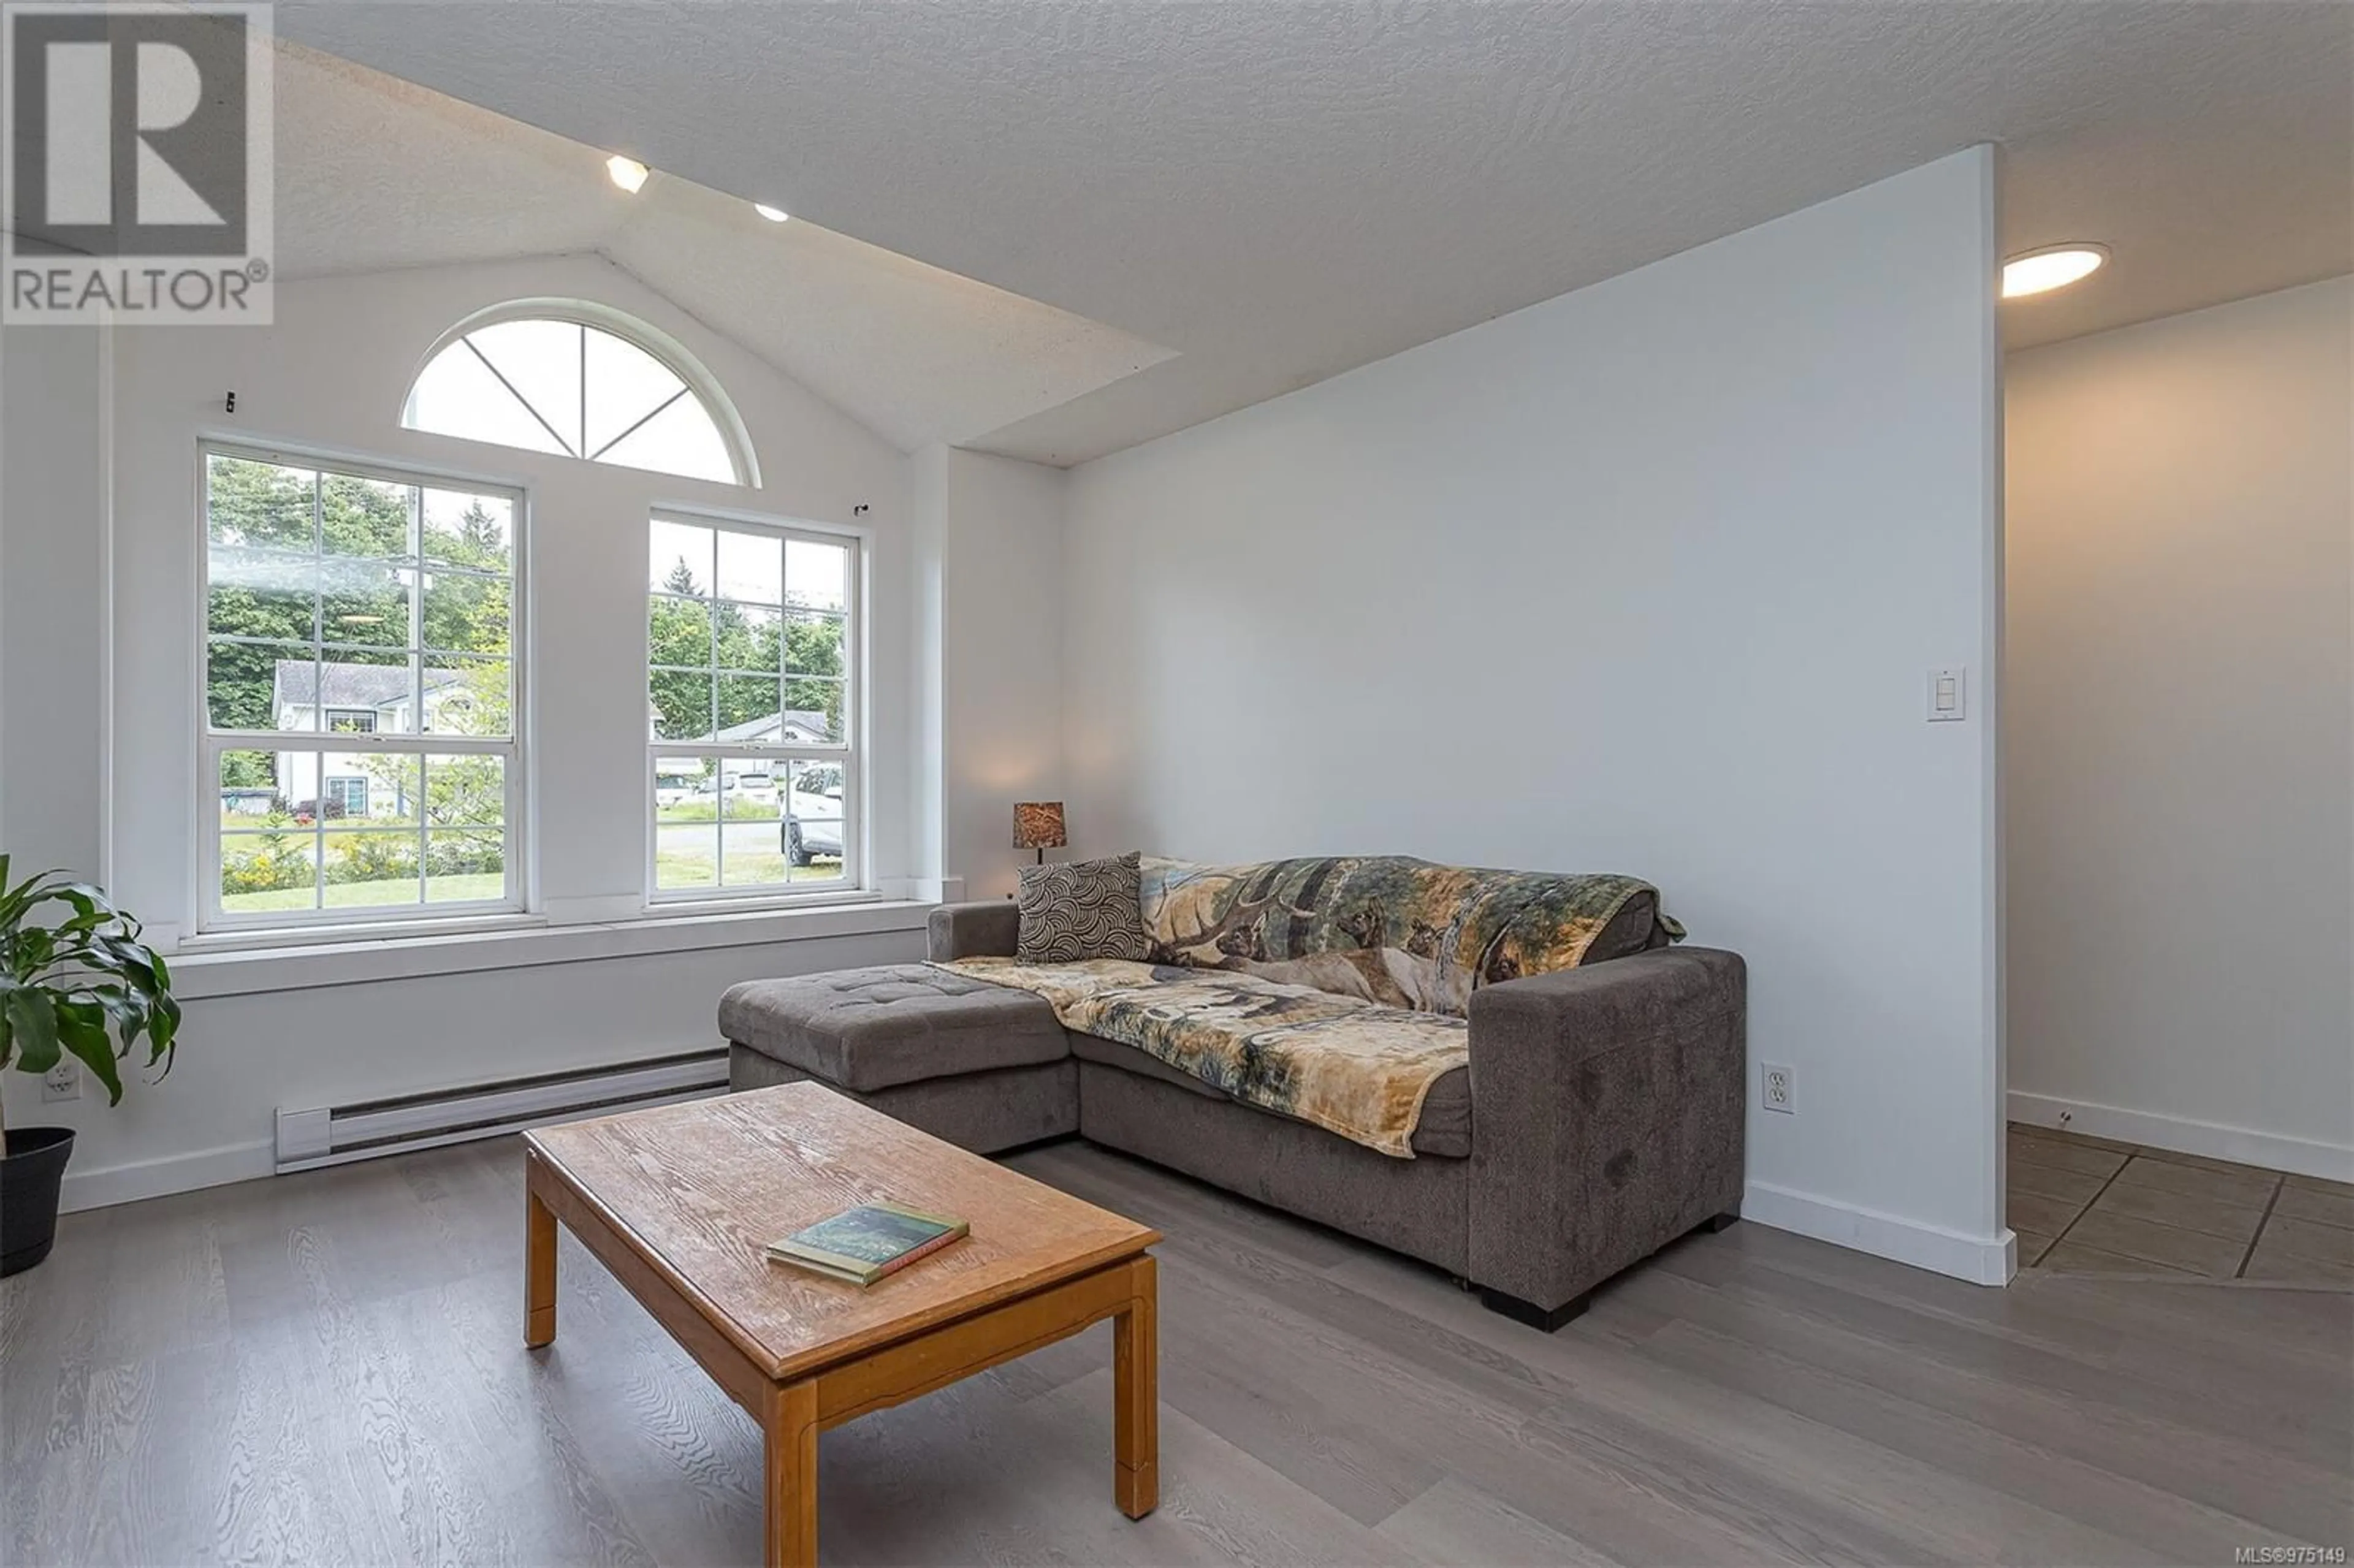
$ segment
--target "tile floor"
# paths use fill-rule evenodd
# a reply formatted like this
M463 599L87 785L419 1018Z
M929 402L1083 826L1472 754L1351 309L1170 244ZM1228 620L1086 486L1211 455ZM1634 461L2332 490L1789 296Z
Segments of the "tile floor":
M2013 1122L2009 1127L2008 1220L2018 1237L2020 1266L2062 1272L2236 1278L2354 1289L2354 1186Z

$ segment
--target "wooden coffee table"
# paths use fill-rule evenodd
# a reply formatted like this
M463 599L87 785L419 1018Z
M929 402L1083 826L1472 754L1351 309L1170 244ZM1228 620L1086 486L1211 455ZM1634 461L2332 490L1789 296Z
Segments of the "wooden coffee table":
M1133 1519L1157 1506L1156 1264L1147 1252L1160 1234L958 1149L815 1084L800 1083L526 1132L525 1345L541 1348L556 1336L557 1222L570 1229L766 1434L766 1562L800 1564L815 1562L817 1433L938 1389L1110 1318L1115 1331L1115 1500ZM970 1236L864 1289L765 1260L763 1245L839 1210L878 1198L969 1219Z

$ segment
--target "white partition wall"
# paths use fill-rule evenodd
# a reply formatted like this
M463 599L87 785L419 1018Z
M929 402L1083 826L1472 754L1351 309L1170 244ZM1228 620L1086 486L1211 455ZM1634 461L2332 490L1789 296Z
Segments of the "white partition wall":
M1796 1113L1750 1115L1748 1215L1967 1277L1999 1283L2009 1269L1999 1205L2000 973L1995 726L1999 607L1999 421L1992 149L1979 148L1074 471L1067 524L1065 742L1080 850L1144 849L1200 859L1387 851L1460 863L1637 873L1659 883L1696 941L1742 950L1751 962L1751 1068L1769 1061L1796 1070ZM1965 671L1967 718L1927 722L1930 672Z

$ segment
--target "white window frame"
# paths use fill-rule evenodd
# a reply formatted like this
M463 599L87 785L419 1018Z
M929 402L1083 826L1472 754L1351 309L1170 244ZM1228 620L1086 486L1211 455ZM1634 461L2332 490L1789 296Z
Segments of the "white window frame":
M528 561L529 491L521 483L283 444L260 444L207 437L196 442L195 520L196 561L191 667L197 758L196 809L191 820L196 882L192 902L197 933L260 936L348 927L398 926L436 929L525 911L532 839L528 813ZM510 501L509 735L503 739L441 733L398 734L329 731L323 702L316 705L321 727L314 731L214 729L207 687L210 592L209 460L218 456L392 483L505 498ZM332 750L429 755L494 755L503 758L505 831L502 897L366 908L323 906L307 910L239 912L221 908L220 767L226 752L314 750L322 760L314 789L323 800L325 756ZM314 854L323 859L324 808L313 821ZM320 502L314 489L313 524L317 528Z
M754 491L762 488L760 469L748 427L720 382L693 352L675 338L635 316L599 302L578 299L535 297L506 301L476 312L445 330L420 359L408 380L397 422L405 429L424 429L413 422L416 383L442 354L460 345L472 333L515 321L550 321L582 327L618 338L651 356L680 379L717 430L735 472L731 481L711 481ZM548 434L567 450L545 454L529 448L508 448L578 461L603 462L609 460L569 451L560 433L551 429ZM612 466L693 480L697 477L617 463ZM505 376L493 366L493 374L504 382ZM532 406L515 392L528 412Z
M847 550L843 613L843 740L839 745L779 744L765 746L727 745L691 740L649 738L643 771L645 841L643 887L648 913L675 913L684 906L784 906L831 900L871 891L864 874L864 588L869 539L864 534L665 504L651 509L645 527L663 522L784 541L798 540ZM657 886L659 762L665 758L714 758L721 762L718 830L725 834L725 765L731 760L826 762L842 767L843 779L843 865L839 877L737 887L716 886L663 889ZM649 680L653 667L648 633L652 601L662 594L649 584L642 593L648 610L641 612L641 681ZM790 811L790 788L779 798L779 824Z

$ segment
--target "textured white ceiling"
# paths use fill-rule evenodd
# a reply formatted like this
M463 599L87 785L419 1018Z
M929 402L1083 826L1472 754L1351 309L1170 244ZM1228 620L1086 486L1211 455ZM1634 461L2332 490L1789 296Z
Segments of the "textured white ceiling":
M335 58L281 45L276 67L276 240L281 276L291 278L535 255L598 251L907 450L931 441L965 442L1168 357L1170 351L1110 328L801 221L771 224L738 198L659 175L633 198L610 184L602 152Z
M281 0L281 32L720 189L776 201L828 228L1180 351L1180 355L965 440L1056 463L1111 451L1752 225L1984 139L2003 142L2006 249L2087 237L2115 248L2114 267L2074 291L2005 308L2013 345L2073 335L2354 268L2354 8L2338 0L1958 0L1298 4L1287 0L777 4L741 0L416 5L376 0Z

